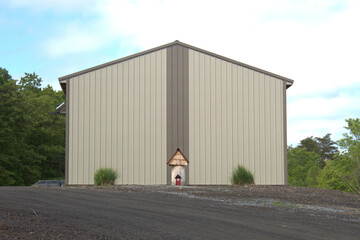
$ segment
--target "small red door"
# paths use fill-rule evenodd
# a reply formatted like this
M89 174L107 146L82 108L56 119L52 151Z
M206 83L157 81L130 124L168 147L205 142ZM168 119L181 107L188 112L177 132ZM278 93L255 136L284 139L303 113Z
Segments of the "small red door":
M181 180L181 176L178 175L175 177L176 181L176 185L179 186L180 186Z

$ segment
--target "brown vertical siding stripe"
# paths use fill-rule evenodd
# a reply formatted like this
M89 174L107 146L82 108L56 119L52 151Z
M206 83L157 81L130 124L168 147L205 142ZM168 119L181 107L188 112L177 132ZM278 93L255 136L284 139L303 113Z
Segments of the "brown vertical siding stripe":
M166 102L167 106L167 125L166 123L167 131L167 160L173 155L177 148L180 148L185 157L188 157L189 151L189 99L188 101L189 93L189 82L188 49L179 45L173 45L167 49L167 98ZM170 168L167 168L167 183L170 184ZM186 182L188 182L188 173L187 175Z
M286 95L286 88L287 90L286 82L283 82L283 120L284 118L283 122L284 132L283 130L284 136L284 184L287 185L288 185L288 176L287 157L287 115L286 106L287 102Z
M65 160L65 184L69 184L69 131L70 127L69 123L70 105L70 82L68 78L66 85L67 85L66 88L67 92L66 93L66 137L65 135L66 139Z

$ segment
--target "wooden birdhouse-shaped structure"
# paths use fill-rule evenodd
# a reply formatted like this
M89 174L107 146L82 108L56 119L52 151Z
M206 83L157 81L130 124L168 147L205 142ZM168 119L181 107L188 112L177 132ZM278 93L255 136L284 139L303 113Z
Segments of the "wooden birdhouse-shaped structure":
M168 160L167 165L171 166L171 185L185 185L186 180L186 176L185 165L186 167L189 163L187 159L182 153L179 148L178 148L171 158Z

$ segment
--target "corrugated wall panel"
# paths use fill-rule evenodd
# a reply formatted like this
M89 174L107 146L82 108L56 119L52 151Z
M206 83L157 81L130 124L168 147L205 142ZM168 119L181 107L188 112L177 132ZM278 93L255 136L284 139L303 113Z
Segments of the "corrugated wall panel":
M214 110L216 114L216 127L215 125L216 133L215 137L216 145L216 160L215 158L216 164L216 183L221 183L221 178L222 174L221 170L223 166L222 149L222 137L221 139L222 131L221 123L222 117L222 106L221 91L222 87L221 82L217 80L222 78L221 77L221 62L219 59L215 59L215 87L216 85L215 92L215 101L216 101Z
M205 184L206 180L206 164L207 160L205 151L206 137L205 122L206 124L205 107L205 100L204 102L205 93L204 95L205 89L204 60L204 56L200 54L199 59L199 69L200 67L199 76L199 107L199 119L198 117L199 125L199 136L203 136L204 137L203 141L199 141L199 156L205 156L202 158L198 159L203 161L199 161L199 183L201 184Z
M88 182L89 182L90 155L90 151L87 151L87 149L90 149L90 143L89 139L90 133L90 99L89 84L84 84L83 92L84 90L83 99L83 107L84 105L83 114L83 166L84 172L83 179L83 183ZM83 83L88 82L89 82L89 75L91 74L85 74L84 76Z
M112 81L111 94L111 120L112 118L111 125L111 164L112 168L116 169L117 170L118 169L117 165L118 153L118 134L117 136L118 131L117 129L118 125L117 122L119 121L118 118L118 109L119 109L117 104L119 95L117 94L118 86L118 69L117 65L112 65L111 68L111 79L115 79ZM90 178L88 182L91 182ZM88 172L92 172L94 171L90 171Z
M167 129L163 127L167 125L167 72L167 68L165 67L167 63L167 51L161 51L161 60L159 63L159 65L161 61L161 116L161 127L162 125L161 132L161 159L165 159L166 162L167 160ZM167 183L167 166L163 163L161 166L161 177L162 175L161 182L163 183Z
M112 148L111 150L112 144L111 142L112 138L112 128L111 130L112 115L111 108L112 104L111 93L112 85L111 70L112 66L110 66L105 68L106 88L106 101L105 99L106 110L105 108L106 114L104 115L105 119L104 118L105 126L105 167L108 168L108 167L112 167L111 163L112 155L111 157L112 152Z
M95 97L94 95L95 101L95 105L94 103L95 111L95 119L94 124L95 130L95 134L94 139L95 137L94 154L94 171L99 168L101 167L101 153L100 149L101 143L100 145L101 139L100 140L101 132L101 103L101 83L100 78L101 80L100 70L96 70L98 71L95 71L95 78L90 80L91 81L95 82L94 87L95 85ZM73 159L74 162L77 159Z
M122 93L123 89L123 85L124 85L122 80L124 71L123 67L124 63L120 63L114 66L118 67L117 68L117 79L118 83L117 90L117 107L118 111L117 116L117 139L118 143L117 150L118 148L117 155L117 160L116 169L119 175L118 179L117 180L117 184L122 184L123 182L123 172L122 174L123 166L123 159L122 155L123 151L123 121L124 117L123 110L123 95ZM96 166L95 169L97 169Z
M247 126L244 126L248 128L248 140L247 138L249 151L248 160L249 162L247 167L256 175L257 169L254 168L255 164L255 158L254 160L255 150L255 135L254 114L254 110L255 112L254 105L254 71L249 71L248 74L249 78L248 79L248 89L245 89L245 91L248 91L248 109L249 113L248 117L249 121Z
M284 122L283 109L283 81L232 63L224 61L196 51L189 50L189 138L190 184L229 184L232 170L239 164L243 165L255 174L255 180L257 184L284 184L284 134L283 126Z
M231 96L232 106L231 111L233 115L233 119L231 131L232 137L231 141L232 143L232 162L231 167L235 166L239 164L239 138L237 134L238 134L239 123L238 114L237 107L238 109L238 95L239 97L238 90L238 68L235 66L231 66L231 74L232 78L231 79L231 83L232 87L231 88Z
M265 143L266 139L265 124L266 119L265 118L265 91L264 80L265 76L263 74L259 74L259 87L258 85L259 91L259 150L260 148L259 155L259 170L260 176L258 180L260 184L264 184L266 181L265 182L266 176L266 167L265 169L266 161L266 147Z
M123 165L121 170L122 172L121 176L122 178L122 183L129 183L129 160L130 162L129 155L129 151L128 153L130 140L129 139L129 62L127 61L123 63L123 78L119 80L124 83L123 84L122 94L123 98L123 122L122 129L123 127L122 137L122 141L123 147L121 156L123 160Z
M134 63L135 59L132 59L128 61L128 94L128 110L127 114L128 118L128 130L129 128L128 135L128 163L127 161L128 169L128 173L127 171L128 178L127 182L133 185L135 176L134 175L134 160L135 162L134 155L134 129L135 131L134 124L134 107L135 109L134 102Z
M224 179L224 181L228 181L230 179L232 166L233 162L232 148L232 144L233 138L232 140L233 126L233 119L232 104L233 106L232 99L231 89L232 87L232 73L231 69L233 65L227 62L226 65L226 103L227 113L226 117L227 119L225 125L226 123L227 147L227 155L228 153L227 160L228 158L225 174L226 179Z
M249 70L245 68L242 68L243 72L242 80L243 80L242 98L243 102L243 111L239 113L242 114L244 122L243 123L243 151L243 160L244 164L243 166L249 169L250 169L249 139Z
M144 144L145 144L144 138L145 134L145 111L139 111L139 183L141 184L145 184L145 148ZM139 62L139 109L144 109L145 105L145 96L144 98L145 90L145 59L140 57Z
M217 169L216 162L217 157L216 152L217 145L216 138L216 131L213 130L216 129L216 121L217 115L215 109L211 107L217 106L216 105L216 97L215 93L216 91L215 70L216 59L213 57L210 58L210 74L209 78L210 84L209 83L210 89L210 94L211 98L209 102L210 120L210 128L213 131L209 131L210 139L209 138L210 146L209 156L211 173L210 178L210 184L214 184L216 183Z
M109 167L117 170L119 174L118 184L166 184L166 155L166 130L164 126L166 122L166 49L163 49L97 70L69 79L68 83L70 91L69 102L69 184L93 184L94 172L101 167Z
M150 130L151 128L150 135L150 160L151 158L150 165L150 182L155 182L156 171L155 164L155 157L156 159L155 152L156 143L155 120L156 111L155 109L156 103L155 105L156 93L156 67L155 62L156 64L156 59L154 54L150 54L150 93L151 91L150 98Z
M95 136L95 132L96 124L95 126L96 114L96 106L95 102L96 96L96 87L95 76L95 72L91 72L89 77L89 130L89 149L90 147L89 155L89 171L88 182L92 185L94 181L92 175L91 177L91 173L94 173L95 165L95 143L96 141Z
M162 169L165 164L167 160L162 158L161 157L161 145L162 127L166 124L162 125L161 119L162 121L161 110L162 110L161 106L162 102L161 93L161 87L162 83L161 78L162 77L161 66L162 61L161 60L162 57L161 52L156 52L155 55L155 76L156 80L154 85L155 91L155 108L154 112L155 116L155 141L156 139L155 146L155 154L156 158L158 158L162 159L164 161L159 161L156 159L155 162L155 167L156 171L155 178L155 182L161 183L162 181Z
M151 154L150 156L151 149L150 145L151 141L151 137L150 133L151 127L150 119L151 109L151 103L150 99L151 93L150 78L149 80L150 72L150 55L146 55L145 58L145 93L144 98L145 96L145 107L144 111L145 117L145 135L144 139L145 143L145 153L147 153L145 161L145 182L146 182L150 181L151 177L151 173L149 170L151 166Z
M134 138L133 147L133 157L134 161L133 166L134 175L133 183L136 184L140 184L140 135L140 96L139 92L140 88L140 63L139 58L135 58L134 61L134 67L133 72L134 70L133 92L134 99L133 108L133 120L134 126L133 124L134 133L133 140Z
M253 110L254 110L253 120L254 124L254 144L253 142L254 150L254 165L253 167L255 175L255 179L258 179L259 182L261 182L261 173L260 162L261 160L259 159L260 151L263 149L260 149L260 130L259 132L260 124L260 112L259 114L260 108L260 104L259 97L260 99L259 78L259 73L257 72L253 72L254 76L253 82L254 84L253 93L254 91L254 100L253 102L254 106Z
M203 151L204 151L206 161L205 164L205 182L211 183L211 155L210 151L211 147L211 140L210 142L211 136L210 137L211 131L211 115L210 117L211 92L210 71L205 71L204 74L204 101L205 109L204 107L205 115L204 113L205 118L204 120L205 142L205 146ZM212 67L210 65L210 58L204 58L204 65L208 67ZM208 149L208 151L205 150Z

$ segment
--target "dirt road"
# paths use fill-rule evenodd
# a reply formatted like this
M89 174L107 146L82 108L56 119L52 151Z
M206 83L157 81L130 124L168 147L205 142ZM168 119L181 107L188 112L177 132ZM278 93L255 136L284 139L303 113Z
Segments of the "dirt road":
M341 206L313 207L306 205L293 205L272 199L260 198L254 198L238 201L225 201L224 199L191 194L194 189L189 188L189 193L178 188L153 187L146 190L138 187L129 187L124 190L116 190L85 188L68 188L0 187L0 239L319 239L359 239L360 233L360 210L357 206L345 209ZM197 189L201 192L206 191Z

